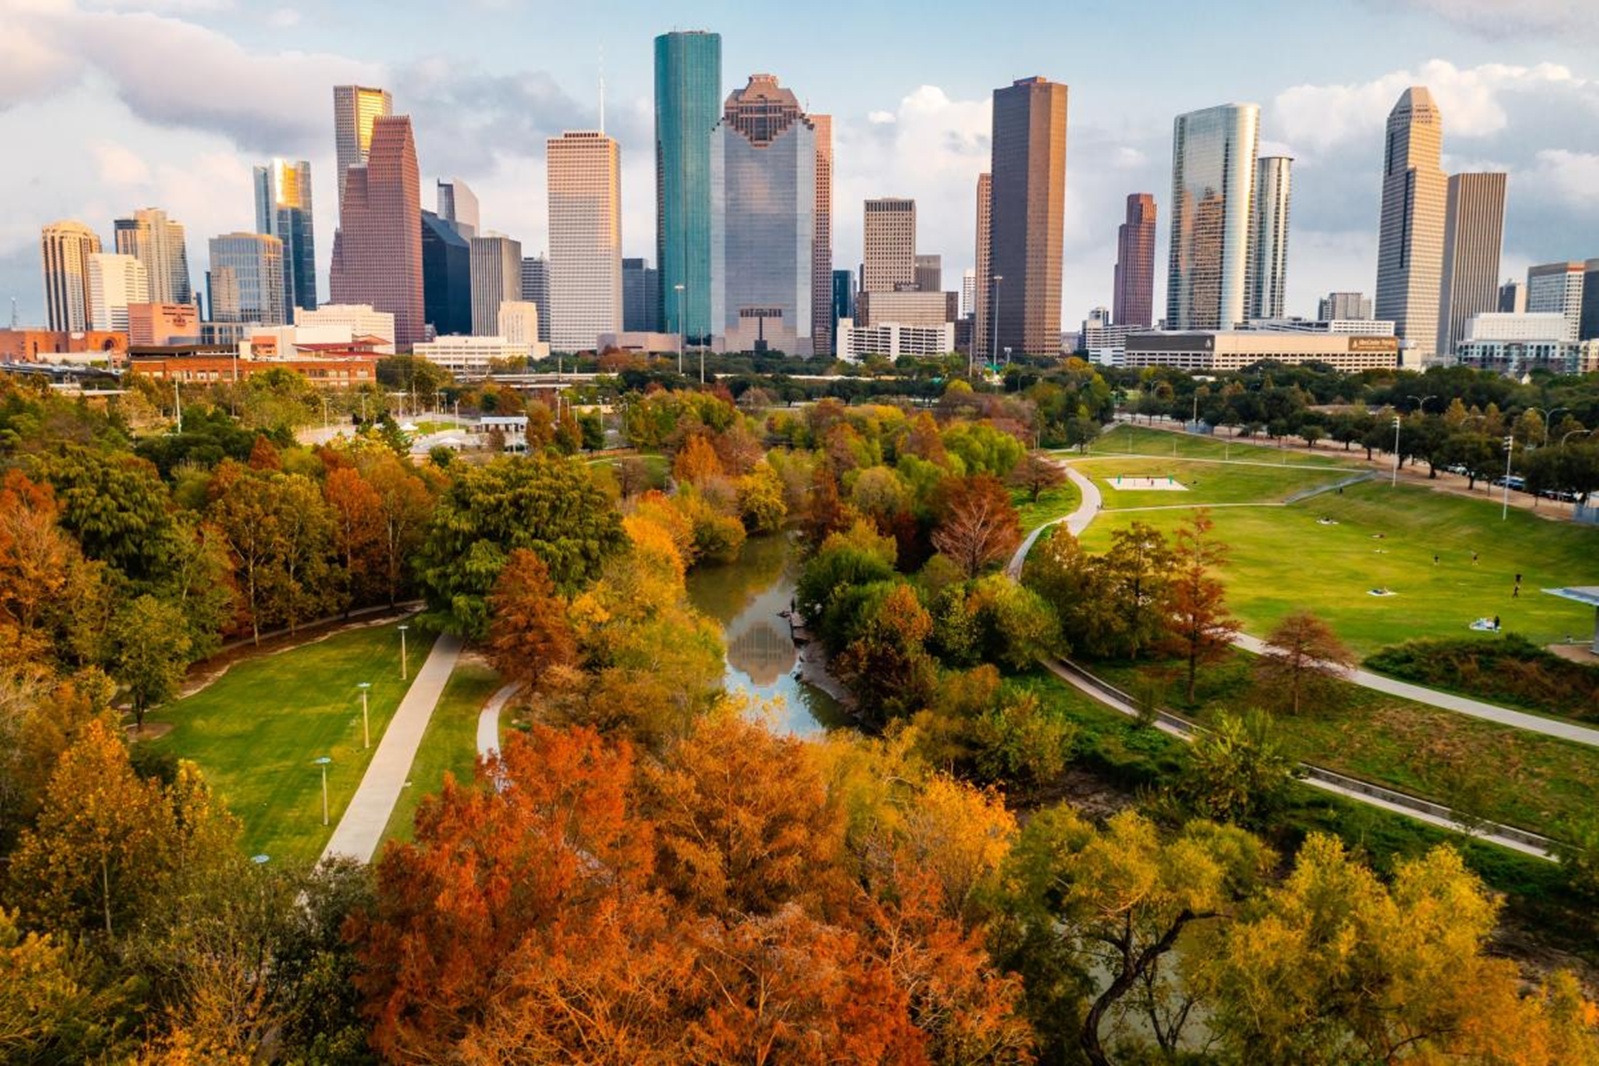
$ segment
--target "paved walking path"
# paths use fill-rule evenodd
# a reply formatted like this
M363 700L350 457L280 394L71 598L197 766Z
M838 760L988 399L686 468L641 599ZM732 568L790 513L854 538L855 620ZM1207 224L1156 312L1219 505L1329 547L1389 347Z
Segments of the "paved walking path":
M396 803L408 779L414 759L433 712L463 648L459 638L446 634L438 638L381 738L361 782L338 823L322 855L323 860L338 855L369 863L378 847Z
M1405 682L1357 669L1344 675L1348 681L1366 688L1517 729L1583 744L1599 747L1599 729L1519 711ZM1089 478L1068 466L1067 474L1082 492L1082 503L1071 514L1044 524L1032 531L1007 565L1006 572L1013 577L1019 577L1027 553L1043 530L1053 524L1064 522L1075 536L1080 536L1101 509L1101 493ZM1234 646L1259 655L1266 645L1258 638L1241 634L1233 642ZM1220 506L1195 504L1188 507Z
M1547 847L1537 846L1506 832L1507 828L1490 823L1478 829L1468 829L1455 819L1390 800L1312 776L1300 778L1302 783L1372 806L1393 812L1451 831L1464 833L1534 857L1552 860L1557 858ZM1049 669L1064 681L1103 705L1131 717L1138 717L1138 712L1134 707L1102 690L1086 683L1072 671L1066 669L1053 660L1045 660ZM1193 740L1190 734L1161 720L1155 724L1158 729L1186 741ZM1448 811L1440 805L1384 789L1397 798L1408 798L1440 811Z
M497 752L499 743L499 718L504 706L522 687L522 682L512 682L503 686L493 694L488 702L480 713L477 729L477 749L480 756L487 758Z

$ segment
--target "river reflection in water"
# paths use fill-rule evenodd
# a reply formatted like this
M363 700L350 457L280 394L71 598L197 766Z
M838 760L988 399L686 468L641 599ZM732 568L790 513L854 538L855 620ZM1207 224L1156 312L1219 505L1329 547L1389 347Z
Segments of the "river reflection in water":
M789 609L799 571L799 561L788 538L782 535L747 538L737 560L728 564L703 564L689 574L686 585L693 605L721 625L726 651L726 686L729 692L744 694L753 705L770 704L772 724L777 731L807 736L852 723L836 700L821 690L794 677L798 659L787 619L779 614Z

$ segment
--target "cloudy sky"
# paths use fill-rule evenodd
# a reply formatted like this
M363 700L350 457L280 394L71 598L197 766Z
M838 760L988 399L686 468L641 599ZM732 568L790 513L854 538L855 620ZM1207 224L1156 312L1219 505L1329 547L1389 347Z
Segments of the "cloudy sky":
M852 268L861 256L861 200L889 194L918 199L920 251L944 254L947 287L972 263L975 176L987 166L990 90L1034 73L1070 84L1063 323L1109 301L1116 232L1127 192L1153 191L1162 215L1157 265L1164 268L1172 116L1233 100L1262 105L1262 148L1296 156L1288 310L1313 315L1317 296L1333 289L1373 290L1383 119L1405 85L1428 84L1445 114L1445 168L1510 172L1504 274L1512 277L1534 262L1599 256L1599 0L1157 0L1004 0L867 4L830 0L787 5L681 0L669 12L643 0L428 0L0 0L0 141L10 164L0 169L0 301L15 296L23 323L43 321L38 227L57 218L81 218L110 239L112 218L153 204L187 225L192 273L202 283L208 236L254 225L250 166L276 154L313 162L322 291L335 222L331 85L353 81L386 86L415 122L427 208L436 177L462 177L480 196L484 225L519 237L529 255L546 247L544 139L564 129L594 127L603 68L607 130L622 142L625 253L653 258L652 36L674 27L720 31L726 90L758 71L776 73L815 112L835 115L835 265Z

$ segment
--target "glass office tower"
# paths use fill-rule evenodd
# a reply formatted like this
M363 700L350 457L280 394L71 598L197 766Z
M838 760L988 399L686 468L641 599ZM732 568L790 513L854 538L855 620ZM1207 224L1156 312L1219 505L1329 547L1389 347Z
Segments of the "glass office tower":
M1231 329L1245 320L1250 257L1250 226L1258 144L1259 107L1252 104L1228 104L1178 116L1174 126L1170 244L1166 318L1171 329Z
M317 309L317 295L311 170L309 162L275 158L267 165L254 167L256 231L277 237L283 244L283 273L286 312L292 317L292 308Z
M721 117L721 40L719 34L701 31L663 33L655 39L655 126L657 214L656 256L660 309L659 319L667 333L685 332L692 339L703 344L715 330L711 320L711 134Z

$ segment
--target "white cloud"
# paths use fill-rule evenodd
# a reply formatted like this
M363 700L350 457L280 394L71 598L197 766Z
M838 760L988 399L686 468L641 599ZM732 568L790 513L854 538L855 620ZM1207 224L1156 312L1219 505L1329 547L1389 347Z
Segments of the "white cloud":
M1539 150L1532 166L1522 171L1516 178L1517 195L1548 197L1581 214L1591 217L1599 217L1599 153L1576 152L1561 148ZM1588 254L1599 253L1599 247L1594 247ZM1598 246L1599 237L1591 238Z
M1508 37L1545 37L1571 35L1593 38L1599 36L1599 7L1590 0L1387 0L1392 3L1443 19L1471 32L1496 40Z
M298 25L302 19L301 13L297 10L292 8L278 8L269 14L266 21L269 26L279 29L287 29Z
M146 185L150 178L150 171L144 160L123 145L104 141L98 141L90 144L89 149L96 162L98 178L102 184L117 187Z

